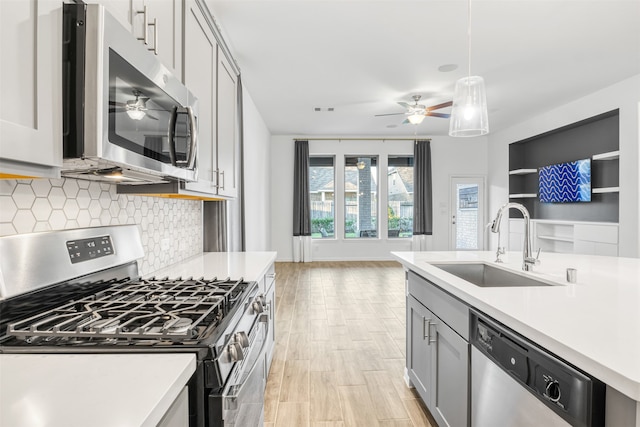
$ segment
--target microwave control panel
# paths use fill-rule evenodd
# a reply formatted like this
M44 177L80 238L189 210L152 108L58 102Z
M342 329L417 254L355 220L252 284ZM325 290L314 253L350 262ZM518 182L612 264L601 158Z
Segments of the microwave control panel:
M68 241L66 243L70 259L72 264L91 260L109 255L113 255L114 251L112 241L110 235L78 240Z

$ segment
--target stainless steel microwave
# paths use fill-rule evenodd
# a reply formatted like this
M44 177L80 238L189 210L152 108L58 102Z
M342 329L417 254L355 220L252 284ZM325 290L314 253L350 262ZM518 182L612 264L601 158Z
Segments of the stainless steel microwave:
M63 144L64 158L62 175L71 177L98 180L112 180L126 184L161 182L176 180L193 181L197 179L197 149L198 117L197 100L162 62L99 4L65 4L63 33L63 118Z

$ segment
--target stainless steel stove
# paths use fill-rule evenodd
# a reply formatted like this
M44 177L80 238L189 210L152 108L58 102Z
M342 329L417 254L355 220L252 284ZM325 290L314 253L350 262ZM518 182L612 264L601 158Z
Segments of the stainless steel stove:
M204 427L261 424L264 387L264 380L253 374L261 360L268 333L265 299L255 282L248 282L240 278L140 278L135 260L144 256L137 226L115 226L32 234L0 238L0 353L117 353L158 351L165 352L191 352L197 354L197 369L189 384L190 427Z

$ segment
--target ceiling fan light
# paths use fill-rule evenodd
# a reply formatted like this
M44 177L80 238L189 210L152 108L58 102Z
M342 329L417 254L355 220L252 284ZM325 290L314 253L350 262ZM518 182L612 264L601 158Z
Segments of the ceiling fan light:
M417 125L421 123L424 120L425 116L424 114L413 113L407 117L408 121L412 124Z
M126 112L129 117L134 120L141 120L143 119L145 115L145 111L141 109L127 109Z
M454 93L452 111L450 121L449 135L453 137L468 137L481 136L489 133L488 114L487 110L486 93L483 78L478 76L471 76L459 79L456 83Z

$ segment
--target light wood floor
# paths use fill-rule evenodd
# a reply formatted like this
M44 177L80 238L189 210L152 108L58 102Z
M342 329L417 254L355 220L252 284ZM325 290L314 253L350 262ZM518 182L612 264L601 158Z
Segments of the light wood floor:
M405 315L404 272L397 262L315 262L311 263L276 263L276 347L266 390L265 407L265 427L316 427L435 426L435 423L415 393L407 387L403 379L405 348Z

